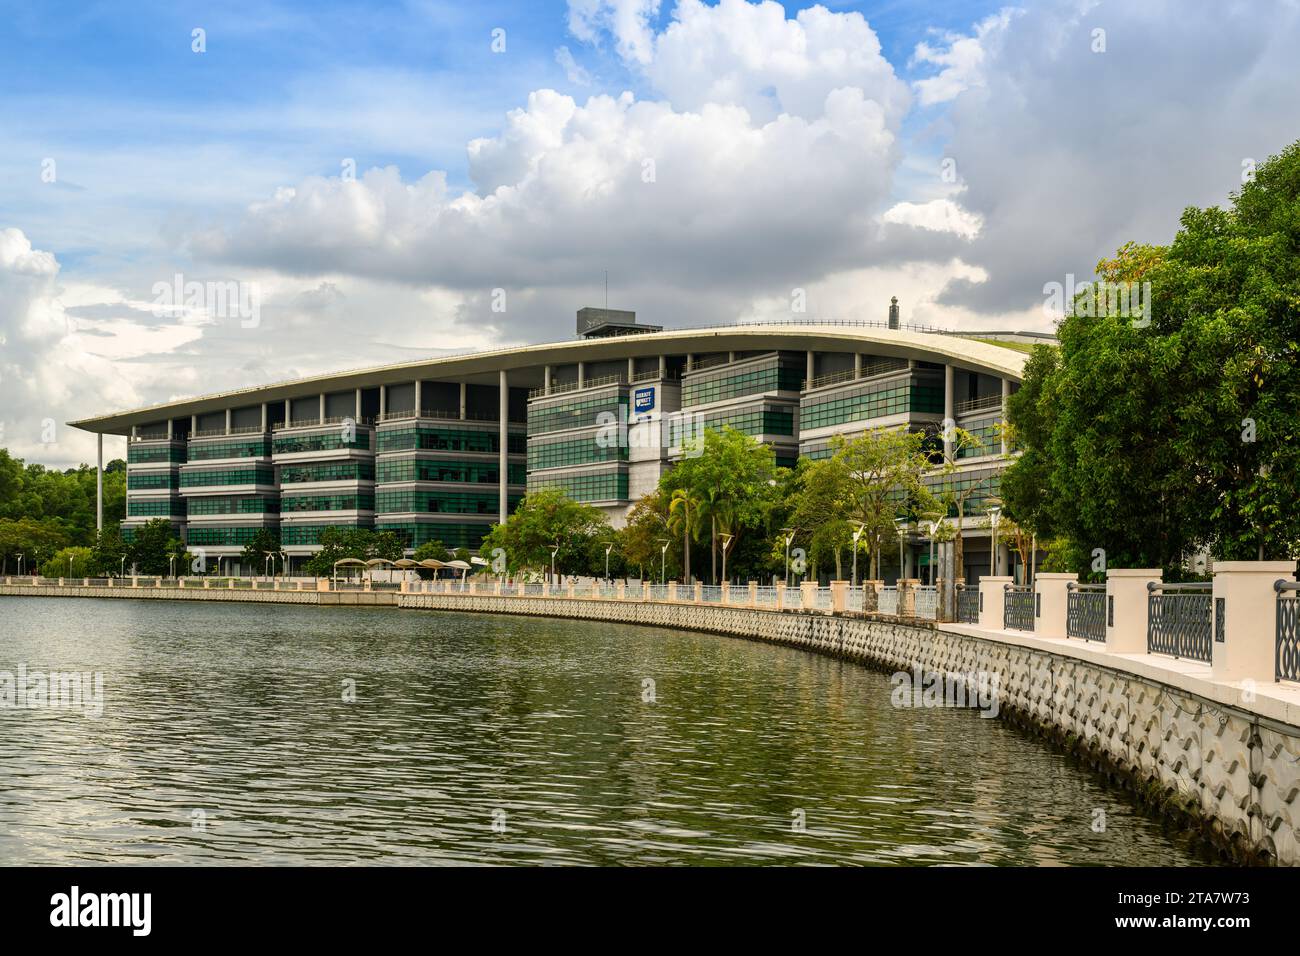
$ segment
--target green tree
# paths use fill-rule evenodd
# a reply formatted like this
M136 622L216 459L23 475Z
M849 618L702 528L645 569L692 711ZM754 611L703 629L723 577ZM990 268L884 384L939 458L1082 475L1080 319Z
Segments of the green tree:
M667 565L675 579L678 575L680 543L669 527L668 510L669 497L658 490L642 497L631 509L625 526L617 532L617 549L622 556L628 571L635 567L640 578L644 580L655 576L654 571L660 566L662 542L666 540L671 544L667 556Z
M123 558L127 557L129 549L121 534L118 524L107 525L97 537L90 559L90 575L100 577L117 576L125 571Z
M166 576L174 566L179 574L188 570L189 556L169 521L164 518L155 518L138 527L128 549L128 567L134 567L137 574L151 576Z
M282 561L279 555L281 549L280 536L277 530L263 528L258 530L243 548L240 557L241 562L251 568L254 575L264 573L267 568L275 568L266 558L273 556Z
M560 548L555 555L556 572L560 574L590 574L588 539L602 534L608 523L604 513L593 506L573 501L558 487L529 492L504 524L495 525L485 538L481 550L490 555L495 547L505 552L508 569L513 572L535 568L549 574L553 548Z
M43 563L40 570L42 576L49 578L83 578L91 576L92 548L74 546L61 549L48 560Z

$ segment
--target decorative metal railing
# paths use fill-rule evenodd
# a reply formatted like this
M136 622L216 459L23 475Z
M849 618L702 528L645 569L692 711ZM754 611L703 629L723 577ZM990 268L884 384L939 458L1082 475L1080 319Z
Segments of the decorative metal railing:
M1066 632L1068 638L1075 638L1091 641L1104 642L1106 638L1106 604L1107 596L1103 585L1081 585L1071 582L1068 586Z
M1277 580L1273 586L1276 593L1276 637L1275 680L1300 681L1300 583Z
M1028 631L1034 630L1034 618L1035 594L1029 587L1006 584L1005 588L1004 609L1004 626L1009 629Z
M1212 602L1209 584L1159 584L1151 581L1148 585L1148 652L1211 663L1212 659Z
M878 600L878 612L884 614L897 615L899 607L898 594L897 588L892 586L885 586L880 589Z
M938 599L937 590L934 586L921 585L915 589L915 617L932 620L936 618L937 614Z
M980 607L979 601L980 597L978 588L971 588L959 583L957 587L957 603L956 614L958 623L978 624Z

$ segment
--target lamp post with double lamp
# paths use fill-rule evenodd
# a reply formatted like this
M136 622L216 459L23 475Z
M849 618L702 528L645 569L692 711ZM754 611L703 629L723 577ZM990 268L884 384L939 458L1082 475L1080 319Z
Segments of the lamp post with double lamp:
M790 580L790 550L792 542L797 533L798 529L790 527L780 529L785 533L785 585L789 588Z
M858 582L858 576L857 572L859 541L865 530L865 523L859 523L857 530L852 533L853 549L852 582L853 589L856 590Z
M605 579L608 584L610 577L609 570L610 556L613 546L612 542L605 548Z
M278 552L281 559L281 572L283 577L288 577L288 563L289 557L286 551L282 550Z
M734 539L734 535L727 533L723 533L719 536L723 539L722 541L722 580L725 584L729 581L726 570L727 554L729 546Z
M556 556L560 547L559 543L556 541L551 550L551 566L550 570L552 583L554 583L555 575L555 564Z
M274 558L273 554L268 553L264 559L264 577L270 578L271 575L270 570L270 563Z
M120 560L119 571L119 578L124 577L124 566L126 558L124 554Z
M669 539L657 539L661 544L661 584L666 584L666 552L669 546Z
M23 571L24 554L19 552L17 556L18 562L18 575L22 577Z
M169 555L169 578L175 578L175 567L176 555Z

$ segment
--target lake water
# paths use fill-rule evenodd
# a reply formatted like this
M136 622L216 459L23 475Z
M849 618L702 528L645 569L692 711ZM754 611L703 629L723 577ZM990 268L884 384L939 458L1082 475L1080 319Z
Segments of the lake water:
M895 709L886 675L805 651L716 636L586 622L376 609L190 602L0 597L0 672L99 672L103 681L103 715L70 709L0 709L0 859L6 863L509 864L980 864L1157 865L1203 863L1205 859L1094 776L1040 742L967 709Z

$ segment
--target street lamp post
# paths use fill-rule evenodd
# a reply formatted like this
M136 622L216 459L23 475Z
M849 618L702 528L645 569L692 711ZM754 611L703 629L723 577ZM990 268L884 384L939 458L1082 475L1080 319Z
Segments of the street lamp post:
M559 543L556 541L551 551L551 576L552 582L554 582L555 574L555 561L559 548Z
M609 569L610 555L613 547L613 543L610 543L605 550L605 577L607 584L610 579Z
M119 571L119 577L124 577L124 566L126 557L124 554L120 560Z
M734 537L731 533L722 533L722 578L723 582L728 582L726 569L727 555L728 548Z
M661 584L666 584L666 552L670 542L666 539L658 539L661 543Z
M858 548L860 539L865 530L865 523L860 523L856 531L852 532L853 548L852 586L855 591L858 583L857 571L858 557Z
M904 565L904 544L907 531L907 519L898 519L896 523L898 532L899 542L900 567L898 577L899 581L903 580L905 574Z
M797 532L797 528L783 528L782 531L786 532L785 539L785 585L789 588L790 580L790 550L791 544Z
M23 571L24 554L20 552L17 556L18 560L18 575L22 577Z
M994 507L989 511L992 535L991 540L992 549L991 560L991 568L992 576L997 576L998 572L999 557L998 552L998 528L1000 516L1000 508Z

